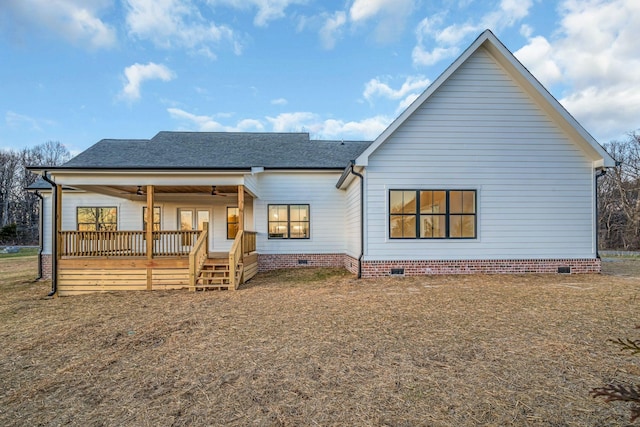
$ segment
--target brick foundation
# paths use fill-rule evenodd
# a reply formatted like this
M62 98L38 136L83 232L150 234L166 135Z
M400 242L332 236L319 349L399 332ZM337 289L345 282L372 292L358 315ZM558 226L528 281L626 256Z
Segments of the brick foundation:
M558 268L564 268L568 267L571 274L600 273L601 269L600 259L595 258L591 259L540 259L518 260L461 260L439 261L432 260L424 261L364 261L362 267L362 277L366 278L390 276L392 269L404 269L404 276L455 274L508 274L531 273L558 273Z
M345 254L334 254L258 254L258 271L261 272L285 268L310 267L345 267L344 259Z
M567 270L572 274L600 273L601 269L600 259L538 259L516 260L414 260L392 261L362 261L362 278L385 277L391 275L391 269L403 269L403 276L458 274L511 274L534 273L557 274L560 268ZM311 267L343 267L353 274L357 274L358 268L358 259L345 254L258 254L258 267L260 272L284 268Z
M358 271L358 261L357 259L345 254L344 256L343 254L343 267L351 273L357 275Z
M40 256L40 260L42 268L41 275L42 273L42 275L41 279L46 280L50 280L52 277L52 255L48 254L41 254Z

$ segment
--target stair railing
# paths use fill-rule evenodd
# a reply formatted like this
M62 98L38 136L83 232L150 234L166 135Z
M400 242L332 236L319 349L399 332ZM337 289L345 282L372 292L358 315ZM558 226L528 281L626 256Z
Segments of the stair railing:
M203 222L203 229L189 254L189 287L190 291L195 291L196 287L196 282L204 264L204 263L208 257L208 222Z
M233 245L229 253L229 290L236 290L240 284L242 277L242 271L240 274L237 278L236 274L239 269L239 264L242 263L243 257L243 231L241 230L237 232Z

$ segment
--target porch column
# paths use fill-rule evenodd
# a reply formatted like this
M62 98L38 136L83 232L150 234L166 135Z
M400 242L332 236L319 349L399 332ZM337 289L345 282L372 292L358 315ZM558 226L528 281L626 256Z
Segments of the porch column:
M238 201L238 231L244 231L244 185L238 185L238 197L237 195Z
M154 185L147 185L146 189L147 197L147 207L146 224L147 224L145 233L146 243L146 253L148 262L147 265L147 290L152 290L152 269L151 262L153 258L153 235L154 213Z
M55 219L54 230L54 235L56 248L56 252L54 255L58 261L61 259L61 253L63 249L61 236L60 232L62 229L62 185L56 184L55 198L56 198L54 205L55 205L55 211L54 215ZM57 275L57 271L54 271L51 273Z
M146 230L146 253L149 260L153 258L153 233L154 213L153 209L154 205L154 186L148 185L146 190L147 196L147 212L146 221L147 225Z
M53 239L51 243L53 251L52 252L52 258L51 262L52 266L52 292L49 296L57 296L59 263L63 249L64 251L61 233L62 227L62 185L56 184L55 189L54 211L53 232Z

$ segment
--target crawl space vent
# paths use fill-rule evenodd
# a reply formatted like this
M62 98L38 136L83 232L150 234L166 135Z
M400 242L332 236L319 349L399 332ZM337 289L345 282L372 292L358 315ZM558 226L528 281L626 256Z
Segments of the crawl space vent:
M395 276L404 276L404 268L392 268L390 272L390 275Z
M299 265L306 265L308 264L308 260L304 259L303 261L303 259L299 259L298 262Z
M571 272L571 268L568 266L560 266L562 267L558 267L557 272L563 274L570 274Z

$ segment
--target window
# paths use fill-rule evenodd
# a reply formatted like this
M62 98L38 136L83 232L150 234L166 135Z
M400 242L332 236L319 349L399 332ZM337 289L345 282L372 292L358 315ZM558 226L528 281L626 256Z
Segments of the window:
M271 239L308 239L310 236L309 231L310 227L309 212L309 205L283 205L268 205L268 237Z
M159 231L161 228L161 211L159 206L154 206L153 211L153 231ZM143 225L143 230L146 231L147 229L147 207L145 206L142 211Z
M178 208L178 226L180 231L203 230L205 222L208 223L210 234L213 230L212 225L210 222L210 211L206 209ZM182 246L189 246L195 244L193 233L182 233Z
M227 239L235 239L236 235L238 231L239 213L239 208L235 207L227 207Z
M77 230L82 231L112 231L117 230L117 207L77 207Z
M389 236L393 239L476 239L476 190L390 190L389 199Z

